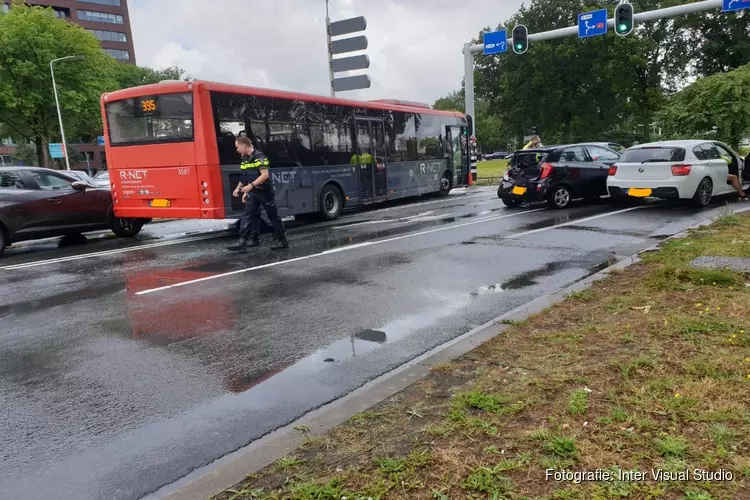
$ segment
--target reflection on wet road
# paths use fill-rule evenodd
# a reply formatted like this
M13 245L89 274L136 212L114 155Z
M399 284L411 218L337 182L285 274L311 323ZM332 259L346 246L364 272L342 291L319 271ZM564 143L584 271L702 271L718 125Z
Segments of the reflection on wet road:
M223 249L233 239L222 232L159 247L138 241L124 253L98 243L56 250L17 252L0 270L0 426L3 430L0 465L0 498L134 499L154 491L441 344L528 301L574 282L711 214L653 204L622 213L608 204L578 205L566 211L504 208L491 189L477 189L468 194L352 214L328 223L298 226L290 231L291 250L279 253L256 247L247 255L230 254Z

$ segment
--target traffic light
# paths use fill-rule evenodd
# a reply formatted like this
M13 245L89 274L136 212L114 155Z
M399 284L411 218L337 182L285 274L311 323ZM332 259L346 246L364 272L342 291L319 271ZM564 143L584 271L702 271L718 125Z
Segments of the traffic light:
M523 25L519 25L514 28L512 33L513 49L516 54L524 54L528 49L528 32L527 28Z
M633 6L628 3L623 3L618 5L615 11L615 33L621 36L627 36L634 30L634 13Z
M474 137L474 121L472 115L468 114L466 114L467 126L466 130L466 134L470 137Z

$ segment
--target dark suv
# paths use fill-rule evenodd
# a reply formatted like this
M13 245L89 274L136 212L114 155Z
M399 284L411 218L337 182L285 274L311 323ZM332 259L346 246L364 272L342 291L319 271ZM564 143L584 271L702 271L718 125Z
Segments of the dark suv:
M606 185L609 169L619 158L620 154L610 149L595 144L573 144L571 145L543 147L518 151L513 154L507 171L498 190L498 195L508 207L515 207L525 202L547 201L552 208L562 209L568 207L574 198L594 199L607 193Z
M19 241L75 234L97 230L110 229L119 237L129 237L137 235L148 219L123 219L114 216L111 192L109 188L98 187L91 182L85 182L74 176L58 171L43 168L15 166L17 167L0 167L0 256L8 244Z

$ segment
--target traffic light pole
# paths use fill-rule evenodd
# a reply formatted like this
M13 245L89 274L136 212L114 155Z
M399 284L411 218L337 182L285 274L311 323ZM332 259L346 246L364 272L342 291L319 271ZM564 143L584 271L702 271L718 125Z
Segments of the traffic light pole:
M701 0L693 3L634 14L633 21L640 22L651 21L723 8L723 0ZM474 134L476 134L476 118L474 114L474 66L473 55L485 51L482 44L473 45L466 43L463 48L464 58L464 69L465 113L471 115L474 119ZM529 35L527 39L531 42L545 41L578 35L578 25ZM607 21L609 27L614 27L616 19L612 18ZM474 172L476 163L472 162L472 168Z

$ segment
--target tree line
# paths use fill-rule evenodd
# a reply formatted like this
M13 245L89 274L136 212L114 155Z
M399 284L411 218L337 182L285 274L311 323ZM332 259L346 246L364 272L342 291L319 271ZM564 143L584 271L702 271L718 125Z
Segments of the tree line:
M616 36L611 30L607 35L583 40L573 37L530 44L528 52L521 56L511 53L492 56L475 55L475 79L477 139L486 149L499 149L518 144L535 125L541 128L543 141L547 144L591 140L619 142L626 145L664 138L711 136L737 147L750 132L750 12L726 13L718 10L637 24L634 32L626 37ZM577 25L577 14L607 7L611 18L619 0L532 0L528 6L522 6L510 19L493 28L486 26L472 43L481 43L484 33L505 28L510 34L514 25L523 24L533 33ZM631 0L637 13L688 3L694 0ZM463 88L435 101L435 108L464 111Z
M51 165L47 144L61 141L49 64L53 59L73 55L82 55L85 59L78 61L65 61L55 65L55 77L67 140L93 142L103 133L102 120L99 102L102 94L124 88L154 83L168 79L190 79L181 68L173 67L158 70L124 63L116 60L103 51L96 37L81 27L57 18L52 9L31 6L20 0L15 0L8 13L0 14L0 138L10 137L22 147L19 152L26 162L34 158L41 167ZM27 150L29 142L34 146L32 151Z

